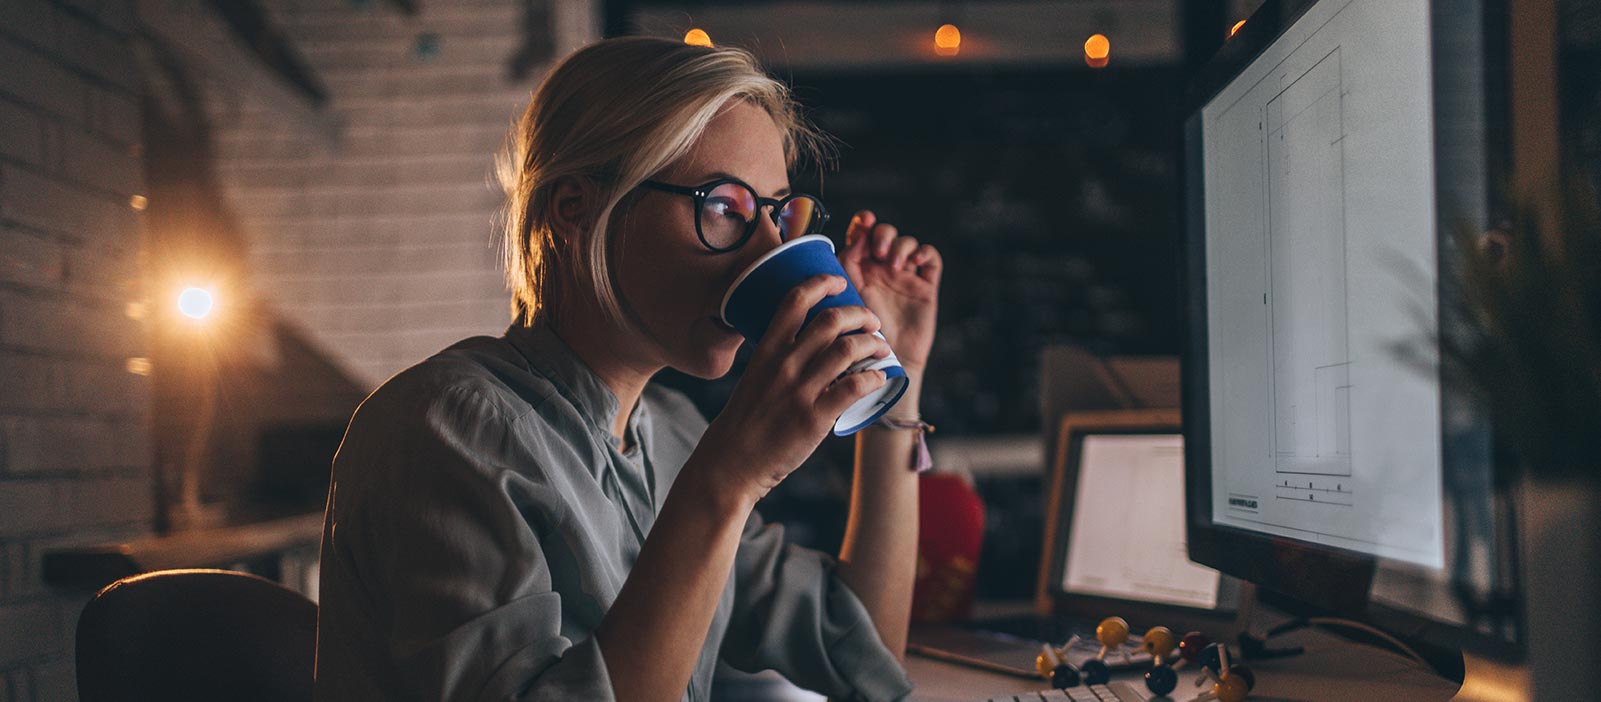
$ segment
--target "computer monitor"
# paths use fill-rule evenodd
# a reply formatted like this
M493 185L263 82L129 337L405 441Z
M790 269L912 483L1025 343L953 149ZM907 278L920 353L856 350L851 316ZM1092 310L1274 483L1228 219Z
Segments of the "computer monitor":
M1060 586L1064 593L1149 602L1209 610L1218 606L1220 577L1216 571L1188 561L1183 531L1183 442L1181 433L1109 433L1086 434L1077 439L1078 468ZM1129 517L1129 499L1138 495L1138 515Z
M1062 416L1056 433L1058 446L1046 485L1046 522L1036 594L1037 613L1096 621L1114 611L1132 621L1158 621L1170 627L1214 629L1235 617L1240 597L1239 580L1190 562L1185 543L1185 475L1180 413L1175 409L1074 412Z
M1486 230L1498 205L1492 188L1504 159L1505 6L1486 0L1269 0L1235 34L1195 81L1185 125L1187 338L1183 362L1188 548L1192 560L1249 581L1281 605L1358 618L1446 652L1466 647L1503 660L1522 655L1512 510L1493 458L1493 436L1481 410L1438 372L1436 334L1452 331L1450 249L1457 224Z

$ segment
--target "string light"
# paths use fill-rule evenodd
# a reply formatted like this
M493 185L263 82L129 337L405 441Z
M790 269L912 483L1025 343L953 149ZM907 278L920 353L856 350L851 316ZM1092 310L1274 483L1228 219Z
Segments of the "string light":
M1240 20L1233 25L1229 31L1228 37L1231 38L1245 25L1246 21L1244 20Z
M1110 45L1109 38L1099 33L1089 36L1084 45L1085 62L1092 68L1101 68L1107 65L1109 61Z
M685 44L708 47L714 46L708 33L699 28L691 28L685 35L683 40Z
M959 52L961 37L959 29L954 24L944 24L937 29L934 36L935 54L941 56L956 56Z
M125 364L125 368L128 373L136 375L145 376L150 375L153 369L153 365L149 358L141 357L126 358Z
M146 209L148 205L148 199L142 195L132 195L129 200L129 204L131 208L137 211L142 211Z
M180 313L195 320L203 319L213 311L215 303L212 293L208 290L196 287L185 288L179 295L177 302Z

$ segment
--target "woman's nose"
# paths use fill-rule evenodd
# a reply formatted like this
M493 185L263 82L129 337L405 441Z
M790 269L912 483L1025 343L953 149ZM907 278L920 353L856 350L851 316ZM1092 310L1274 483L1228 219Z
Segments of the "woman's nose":
M782 243L785 239L779 227L776 205L759 207L756 219L757 230L752 235L752 243L762 243L764 252Z
M758 215L757 227L747 242L737 250L738 258L737 265L733 270L733 274L737 276L739 272L744 271L757 260L779 246L783 241L778 228L764 212Z

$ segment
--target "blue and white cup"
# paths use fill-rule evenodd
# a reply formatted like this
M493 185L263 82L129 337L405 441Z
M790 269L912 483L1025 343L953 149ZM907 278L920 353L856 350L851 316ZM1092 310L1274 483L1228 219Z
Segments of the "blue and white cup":
M757 342L764 336L785 295L801 283L819 274L839 275L847 280L846 289L840 293L826 297L808 311L803 327L824 310L835 307L865 304L836 257L833 242L825 236L813 234L787 241L752 263L736 280L724 297L720 312L723 321L739 331L748 341ZM853 403L836 421L832 432L839 436L851 435L873 423L895 405L907 389L909 379L892 351L889 356L881 359L869 358L852 365L844 374L881 369L886 375L886 385Z

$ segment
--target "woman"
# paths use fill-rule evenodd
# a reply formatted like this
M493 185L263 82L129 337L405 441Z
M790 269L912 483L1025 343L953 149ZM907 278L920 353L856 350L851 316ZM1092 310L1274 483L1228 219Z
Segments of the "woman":
M885 382L878 370L837 378L852 362L889 353L884 342L855 329L882 330L910 376L911 386L892 414L912 423L932 336L941 263L939 254L862 211L851 220L841 260L869 306L830 310L802 328L805 310L846 283L821 275L791 292L724 409L709 425L683 396L647 383L664 366L709 379L728 372L743 339L717 319L722 295L741 270L781 241L816 231L815 198L789 192L787 169L821 142L800 120L787 92L744 52L641 37L601 41L572 55L548 76L515 129L502 163L514 322L503 337L467 339L387 381L357 410L335 461L323 543L317 691L320 698L705 700L717 658L746 671L776 669L800 685L840 698L895 699L911 690L901 666L915 566L917 482L910 470L916 430L876 427L861 431L847 536L839 559L784 544L780 528L764 525L752 507L814 451L844 408Z

